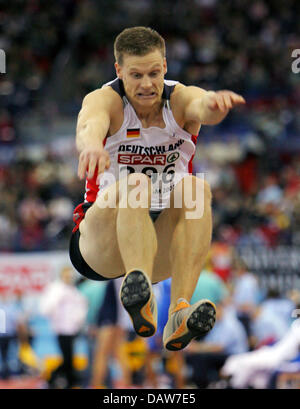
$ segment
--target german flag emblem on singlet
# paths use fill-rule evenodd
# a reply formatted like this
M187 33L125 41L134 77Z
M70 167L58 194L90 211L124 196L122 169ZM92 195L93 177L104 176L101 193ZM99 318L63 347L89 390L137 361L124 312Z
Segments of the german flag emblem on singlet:
M127 138L135 138L140 137L140 129L138 128L134 129L127 129Z

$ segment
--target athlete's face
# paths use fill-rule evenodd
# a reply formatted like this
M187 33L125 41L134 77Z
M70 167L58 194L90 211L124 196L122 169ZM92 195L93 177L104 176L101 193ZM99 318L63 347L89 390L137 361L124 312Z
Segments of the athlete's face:
M166 59L162 55L160 51L158 49L144 56L135 56L124 54L122 66L115 62L115 66L117 75L123 82L126 94L132 104L142 108L150 108L154 105L161 102L164 84L164 76L167 71Z

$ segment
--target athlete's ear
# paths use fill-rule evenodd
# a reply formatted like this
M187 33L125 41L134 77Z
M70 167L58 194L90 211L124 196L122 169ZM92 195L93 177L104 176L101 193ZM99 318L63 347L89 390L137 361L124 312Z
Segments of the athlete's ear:
M165 57L163 62L164 76L167 72L167 62Z
M122 79L122 69L120 65L116 62L115 61L114 67L115 65L116 74L119 79Z

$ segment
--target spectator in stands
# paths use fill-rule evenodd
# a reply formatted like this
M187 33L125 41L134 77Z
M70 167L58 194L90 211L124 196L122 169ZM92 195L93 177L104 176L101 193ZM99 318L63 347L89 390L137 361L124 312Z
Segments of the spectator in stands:
M68 265L61 270L60 279L52 283L46 288L45 292L42 296L40 306L40 313L48 317L52 325L53 330L57 334L57 338L61 351L63 359L62 363L51 375L49 382L50 387L55 387L57 379L61 376L65 379L65 383L64 387L70 388L76 385L77 381L73 366L74 348L74 342L77 336L82 329L85 323L88 308L86 299L74 285L74 275L72 270Z
M288 323L270 309L268 308L262 308L261 306L257 306L255 310L252 313L251 321L250 326L250 344L252 349L257 349L265 345L271 345L283 338L287 331L289 327Z
M279 316L289 327L292 321L292 312L296 307L295 302L291 299L289 295L282 295L278 287L269 285L270 286L266 295L266 298L262 301L260 305L262 310L271 310L273 314Z
M238 258L235 259L234 270L233 285L232 300L234 308L236 309L238 318L243 324L247 334L250 338L251 330L251 323L252 315L260 301L262 295L259 286L257 278L253 273L249 272L245 262Z
M11 368L9 362L9 352L12 352L11 347L17 340L19 329L22 323L22 312L13 298L11 294L1 294L0 305L0 340L1 362L2 362L0 376L3 379L8 379L12 373Z
M97 329L96 342L93 359L91 383L91 388L104 388L108 386L114 387L116 379L111 379L110 364L114 360L116 365L118 365L121 372L121 376L118 383L121 387L126 388L131 385L131 373L125 358L122 352L122 346L126 340L129 332L133 327L128 315L122 307L118 295L122 282L122 278L118 279L112 280L106 285L104 299L98 312L97 323Z
M238 319L233 309L227 306L223 300L217 304L217 316L216 323L212 331L203 338L193 342L185 353L187 365L192 368L192 376L190 380L200 388L206 388L211 382L215 382L219 380L219 371L223 365L228 356L242 353L248 351L248 344L247 335L244 327Z
M228 357L224 365L221 370L221 375L229 379L230 385L234 388L266 388L271 380L271 377L275 370L280 370L283 364L291 361L299 357L300 341L300 322L298 317L290 327L282 339L273 345L269 346L265 346L257 350Z
M88 345L88 365L85 372L84 379L84 386L89 386L91 383L91 379L93 363L93 359L95 351L95 347L97 336L97 324L98 314L103 302L107 283L104 281L94 281L82 278L77 285L78 289L86 299L88 304L88 308L86 320L86 324L84 329L84 333L86 337Z
M270 287L265 300L261 304L257 306L253 313L250 327L251 337L251 346L256 349L261 347L264 345L271 345L283 338L288 331L292 320L292 312L295 308L295 304L291 300L281 297L279 291L275 288Z

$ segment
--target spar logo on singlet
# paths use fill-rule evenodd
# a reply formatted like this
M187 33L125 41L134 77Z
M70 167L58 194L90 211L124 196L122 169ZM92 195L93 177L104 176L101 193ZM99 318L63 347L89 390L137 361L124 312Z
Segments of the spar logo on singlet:
M180 158L180 154L177 150L185 141L181 139L174 144L146 147L139 145L120 145L118 152L118 163L120 166L120 172L127 171L127 173L131 173L140 172L145 174L150 177L155 184L158 173L162 175L162 181L165 183L170 183L173 181L175 172L175 162Z
M150 155L128 154L118 154L118 162L119 164L132 165L153 165L158 166L165 165L166 163L166 156L164 155Z

